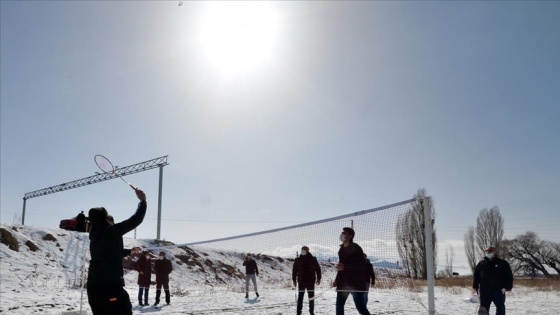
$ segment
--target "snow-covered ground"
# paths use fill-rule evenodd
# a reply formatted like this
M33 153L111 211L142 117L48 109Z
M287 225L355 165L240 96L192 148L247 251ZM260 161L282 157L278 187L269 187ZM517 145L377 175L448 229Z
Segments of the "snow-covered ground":
M258 280L260 298L251 293L249 299L244 299L244 281L241 266L241 254L173 247L164 249L171 258L175 269L171 276L170 284L172 295L170 306L137 306L136 271L127 271L125 276L126 286L134 306L134 314L154 313L168 314L295 314L295 291L290 286L290 276L292 261L275 259L263 256L257 258L262 273ZM84 251L88 247L87 234L54 229L43 229L25 226L14 227L1 225L3 242L0 246L0 312L7 314L58 314L80 310L80 300L84 311L91 315L85 290L82 297L80 287L80 268ZM538 291L516 286L507 296L506 306L508 314L528 315L547 315L560 314L560 291ZM422 304L428 306L426 289L418 293L421 304L402 294L389 294L375 289L370 290L368 307L372 314L399 314L408 315L429 313ZM477 304L469 301L470 288L446 288L436 287L435 302L437 314L476 314ZM317 293L323 293L315 302L315 314L334 314L336 293L325 284L319 288ZM124 239L127 247L137 246L152 247L150 240ZM18 243L18 251L8 248L6 231L15 238L10 243ZM357 314L350 297L346 305L347 314ZM150 303L154 303L155 287L150 290ZM304 307L304 315L307 308L307 303ZM156 255L159 249L153 251Z

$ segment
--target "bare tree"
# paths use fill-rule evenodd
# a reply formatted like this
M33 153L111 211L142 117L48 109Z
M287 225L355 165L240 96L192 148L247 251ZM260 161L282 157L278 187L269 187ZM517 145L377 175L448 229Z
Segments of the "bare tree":
M541 240L536 233L530 231L526 233L518 236L511 240L504 243L507 248L507 252L516 272L534 276L538 273L542 273L545 277L550 278L552 277L548 268L554 269L558 275L560 273L560 269L558 265L558 257L555 253L555 243Z
M445 273L448 277L452 277L453 275L453 269L454 257L455 257L453 248L451 245L447 245L449 246L446 249L446 254L445 252L446 258L446 264Z
M476 254L477 252L475 246L475 230L473 226L469 226L468 230L467 231L464 236L464 247L467 260L468 263L472 273L474 274L474 270L476 266L476 265L479 260Z
M424 213L423 209L431 209L432 216L430 219L432 231L432 242L434 266L432 267L436 270L437 253L436 243L436 233L434 228L435 220L435 212L432 198L427 196L426 189L420 188L414 196L417 201L413 205L411 209L399 218L396 226L397 238L397 246L401 259L404 263L410 276L416 279L427 279L427 264L424 228Z
M490 245L495 246L501 253L501 244L504 232L504 221L500 213L498 206L495 206L490 209L485 208L481 210L477 219L476 234L479 257L482 257L486 248Z

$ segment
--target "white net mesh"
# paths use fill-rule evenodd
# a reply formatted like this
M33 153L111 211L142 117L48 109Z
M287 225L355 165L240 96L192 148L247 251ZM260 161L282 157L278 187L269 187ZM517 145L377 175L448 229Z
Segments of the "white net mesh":
M308 246L310 253L318 259L322 270L322 282L314 288L317 295L327 291L335 292L332 285L337 273L335 265L339 261L338 252L341 244L339 237L344 227L352 227L355 231L354 242L359 245L373 265L376 277L376 285L371 291L405 296L423 305L406 268L406 263L400 258L396 240L403 237L398 235L397 223L400 218L412 209L415 201L412 199L391 205L298 225L214 240L176 245L187 251L186 263L197 261L202 269L211 267L216 278L205 280L214 286L220 286L220 279L234 275L242 279L244 271L242 264L244 256L250 253L256 261L260 271L258 281L259 291L268 290L293 290L291 274L293 263L303 245ZM212 256L217 254L221 256L219 262L205 263L204 255ZM234 291L242 292L246 289L242 281Z

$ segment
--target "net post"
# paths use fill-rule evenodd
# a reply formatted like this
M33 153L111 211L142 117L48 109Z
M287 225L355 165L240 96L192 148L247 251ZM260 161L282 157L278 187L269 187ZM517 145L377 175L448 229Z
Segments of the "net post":
M23 201L23 206L22 217L21 224L24 225L25 225L25 218L26 204L26 200L27 200L24 196Z
M157 227L157 240L162 240L160 239L161 221L161 214L162 194L162 188L163 168L164 164L160 164L159 167L159 181L158 200L158 208Z
M424 230L425 236L426 258L427 283L428 295L428 309L429 315L435 315L435 299L434 295L435 277L433 254L434 251L432 243L432 223L431 202L430 197L427 197L420 199L420 204L422 208L424 215Z

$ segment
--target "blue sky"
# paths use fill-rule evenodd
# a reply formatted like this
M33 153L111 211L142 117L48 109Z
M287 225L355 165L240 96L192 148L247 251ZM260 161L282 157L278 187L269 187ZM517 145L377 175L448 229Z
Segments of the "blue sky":
M103 154L122 167L168 154L170 165L164 168L162 237L180 243L241 234L326 218L409 199L421 187L435 199L439 247L454 245L456 254L462 255L462 238L468 226L475 225L479 210L498 205L505 220L506 238L531 230L548 240L560 241L556 225L559 220L560 136L560 2L273 2L265 5L268 16L253 23L253 29L263 29L247 42L236 24L259 16L238 17L253 8L234 4L218 22L211 20L222 3L151 1L1 1L0 94L1 126L1 223L12 223L21 213L24 193L95 174L94 154ZM59 220L95 206L106 206L120 221L134 210L135 196L121 181L115 180L27 201L26 224L55 227ZM156 238L157 170L132 175L126 179L146 190L151 207L146 221L137 229L137 238ZM210 53L213 22L230 31ZM263 47L235 45L268 44L252 61L231 58L233 52L259 51Z

